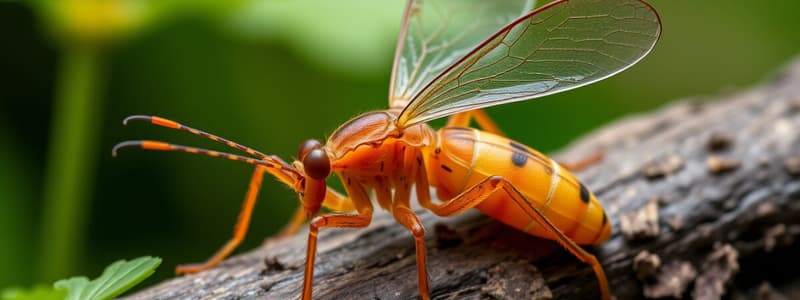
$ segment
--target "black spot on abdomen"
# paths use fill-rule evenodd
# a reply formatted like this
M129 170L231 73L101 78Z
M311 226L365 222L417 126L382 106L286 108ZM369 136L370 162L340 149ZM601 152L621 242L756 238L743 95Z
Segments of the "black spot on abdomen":
M513 164L518 167L522 167L526 164L528 157L524 154L517 151L513 151L511 159Z
M512 155L511 159L513 164L518 167L523 167L527 162L528 158L527 154L530 153L525 146L522 145L513 141L510 141L510 145L513 149L512 151Z
M589 203L590 199L590 193L587 189L583 183L579 183L580 189L580 197L583 202L588 203Z

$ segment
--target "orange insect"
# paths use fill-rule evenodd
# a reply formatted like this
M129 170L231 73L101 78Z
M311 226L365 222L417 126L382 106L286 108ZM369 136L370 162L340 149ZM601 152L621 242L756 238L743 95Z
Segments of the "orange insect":
M611 229L609 220L597 199L564 167L536 151L502 136L497 126L481 109L490 106L531 99L575 88L607 78L635 64L653 48L661 32L660 19L650 4L637 0L557 0L532 12L533 1L437 0L411 0L406 7L394 62L389 95L389 109L362 114L341 125L324 144L312 139L302 144L296 160L289 164L279 158L167 119L148 116L131 116L124 121L147 121L156 125L185 131L217 141L247 153L249 157L154 141L127 141L114 146L114 153L121 148L134 147L149 150L178 151L242 161L256 166L233 237L205 263L178 266L177 273L193 273L213 267L229 254L244 238L264 172L269 173L298 193L301 205L288 227L291 234L310 217L306 266L302 297L310 300L318 232L323 227L365 227L370 224L374 208L370 193L374 193L377 204L391 213L397 221L411 232L415 241L419 292L423 299L429 299L423 224L409 206L413 186L420 205L441 216L456 215L474 207L494 218L527 233L556 241L594 270L603 300L612 298L603 270L594 256L577 245L597 245L608 239ZM342 180L346 196L327 187L326 180L332 172ZM445 127L435 131L425 122L450 116ZM579 168L597 160L596 156L570 168ZM440 201L432 201L429 187L434 187ZM484 131L468 127L474 120ZM334 212L317 215L323 206Z

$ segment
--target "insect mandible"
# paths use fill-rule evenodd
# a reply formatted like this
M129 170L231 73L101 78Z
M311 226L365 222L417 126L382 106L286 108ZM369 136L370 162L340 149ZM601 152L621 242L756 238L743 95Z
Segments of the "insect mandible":
M409 230L415 240L419 293L424 300L429 298L424 226L411 208L410 200L413 191L421 206L440 216L454 216L474 207L498 220L524 232L556 241L579 259L591 266L597 278L602 299L610 299L611 295L602 267L594 256L578 246L599 244L607 240L611 232L610 222L598 200L562 165L534 150L503 136L497 126L482 109L490 106L532 99L576 88L604 79L628 68L643 58L653 48L661 33L660 19L653 7L641 0L567 0L555 1L532 11L533 1L442 0L410 0L406 7L396 50L389 90L389 109L365 113L349 120L333 132L324 144L315 140L304 141L292 163L214 135L163 118L152 116L130 116L123 122L146 121L159 126L185 131L228 145L249 155L244 156L156 141L126 141L115 145L113 152L130 147L148 150L178 151L224 158L256 165L232 239L204 263L178 266L177 273L192 273L212 268L228 255L244 238L264 173L268 173L297 192L301 204L288 227L291 234L310 218L302 299L311 299L317 237L321 227L361 228L370 224L375 203L392 214L396 221ZM328 187L325 181L332 173L341 178L346 194L341 194ZM444 128L435 130L425 122L449 116ZM440 201L432 201L429 187L434 188ZM333 212L319 215L322 206ZM469 127L473 120L482 130Z

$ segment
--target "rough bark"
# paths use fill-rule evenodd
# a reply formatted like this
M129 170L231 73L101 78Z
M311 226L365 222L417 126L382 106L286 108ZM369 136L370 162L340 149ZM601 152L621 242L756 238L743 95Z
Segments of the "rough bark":
M800 248L796 238L800 233L800 60L762 85L749 90L726 93L715 98L682 100L656 111L615 122L578 141L557 157L566 161L588 155L600 147L606 150L603 162L577 174L601 200L612 219L614 234L608 242L589 250L597 255L605 270L615 298L674 297L712 299L734 295L772 299L797 297L800 261L794 255ZM599 295L592 271L553 242L528 236L474 212L450 219L437 218L427 211L417 210L426 227L431 293L433 299L533 299L553 297L557 299L593 299ZM314 282L315 299L409 299L418 298L413 239L408 232L385 213L376 213L373 224L365 230L323 229L320 235ZM215 269L194 275L174 278L127 297L133 299L297 299L302 284L307 234L303 233L228 259Z

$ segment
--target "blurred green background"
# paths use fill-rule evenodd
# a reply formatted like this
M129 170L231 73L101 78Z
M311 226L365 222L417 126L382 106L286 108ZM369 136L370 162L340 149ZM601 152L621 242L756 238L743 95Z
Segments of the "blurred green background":
M43 0L35 1L0 1L0 213L0 287L41 283L76 274L96 276L106 264L120 258L154 255L164 257L164 266L152 280L169 277L175 264L203 261L229 238L253 167L239 163L186 154L127 151L114 160L109 153L114 144L125 139L153 139L228 150L187 134L137 123L123 128L120 121L130 114L153 114L174 119L290 160L303 139L323 138L348 118L367 110L385 108L394 46L404 4L403 0L242 0L238 1L192 0L109 0L106 6L69 6L81 0ZM663 37L652 54L632 69L601 83L539 100L488 109L509 136L544 151L552 151L590 129L630 113L650 110L671 100L698 95L713 95L730 88L743 88L764 80L799 51L800 1L651 0L663 18ZM280 229L298 203L294 195L272 179L264 184L247 239L239 251L253 248Z

